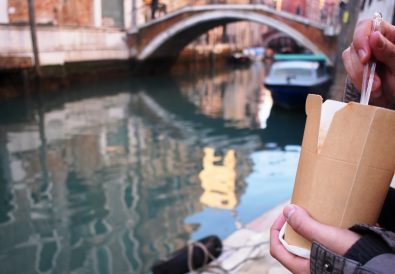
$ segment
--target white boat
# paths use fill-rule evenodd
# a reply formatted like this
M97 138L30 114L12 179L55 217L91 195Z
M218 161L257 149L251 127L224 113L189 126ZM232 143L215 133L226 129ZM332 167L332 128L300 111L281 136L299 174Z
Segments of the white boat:
M309 93L320 94L325 98L331 79L331 78L327 71L324 58L319 55L303 54L293 55L276 55L269 73L265 79L264 84L271 92L275 104L288 108L304 107L306 98Z

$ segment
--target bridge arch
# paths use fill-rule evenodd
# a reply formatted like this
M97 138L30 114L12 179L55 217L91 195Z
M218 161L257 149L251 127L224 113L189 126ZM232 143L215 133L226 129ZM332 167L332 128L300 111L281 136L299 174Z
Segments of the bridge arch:
M275 31L277 32L270 33L264 37L265 42L261 45L264 47L268 47L269 44L274 40L281 38L285 38L289 37L288 34L281 32Z
M159 34L144 47L138 56L138 60L144 60L156 57L164 56L165 53L173 52L175 56L178 52L197 37L210 29L223 24L239 21L250 21L266 25L285 33L303 45L314 53L319 53L325 55L329 64L331 64L331 58L311 41L307 36L283 22L266 15L252 11L240 10L223 10L219 11L214 10L201 13L195 14L174 24Z

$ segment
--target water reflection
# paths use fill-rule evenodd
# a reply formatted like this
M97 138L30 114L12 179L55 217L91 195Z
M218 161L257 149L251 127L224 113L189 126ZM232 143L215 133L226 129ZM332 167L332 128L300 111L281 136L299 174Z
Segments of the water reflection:
M183 95L199 109L199 112L208 116L225 120L227 125L239 128L256 128L265 123L273 103L269 92L261 87L258 83L262 83L265 72L264 64L259 62L254 64L253 69L247 70L236 70L231 73L220 73L213 75L206 75L206 77L200 77L191 82L181 83L181 91ZM266 116L261 114L266 111Z
M305 114L289 114L273 108L269 117L270 101L260 87L261 68L251 70L233 71L218 75L175 80L162 78L95 85L59 91L56 95L47 94L42 98L30 97L0 105L0 262L3 273L146 273L157 258L185 245L189 239L214 234L223 237L289 196L293 177L293 159L297 159L298 152L286 150L285 145L299 145ZM266 202L256 197L251 198L251 192L272 195ZM272 160L278 158L278 162L262 162L262 153ZM270 151L265 146L271 142ZM282 167L275 172L274 166Z
M229 209L233 209L236 207L238 200L236 196L236 170L235 172L236 162L235 151L231 149L227 151L223 157L217 156L215 154L215 149L206 147L208 148L204 148L203 169L199 174L199 179L200 177L202 187L204 191L200 198L200 202L205 205L215 208Z
M261 92L260 103L258 107L257 116L257 118L258 124L261 129L265 129L267 126L267 121L270 115L272 107L273 107L273 100L270 91L266 90L267 89L262 89Z

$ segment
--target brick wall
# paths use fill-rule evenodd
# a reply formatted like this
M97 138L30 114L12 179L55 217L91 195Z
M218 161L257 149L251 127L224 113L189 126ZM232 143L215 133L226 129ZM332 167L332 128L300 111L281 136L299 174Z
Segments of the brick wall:
M93 26L93 0L71 0L67 1L63 6L61 12L62 17L60 21L60 25L68 25L89 26Z
M71 0L67 1L57 0L40 0L35 2L36 21L39 24L67 25L74 26L89 26L93 25L93 0ZM9 19L10 23L28 23L28 7L27 0L8 0Z
M306 0L283 0L282 3L282 10L285 11L295 14L298 14L304 16L306 15Z

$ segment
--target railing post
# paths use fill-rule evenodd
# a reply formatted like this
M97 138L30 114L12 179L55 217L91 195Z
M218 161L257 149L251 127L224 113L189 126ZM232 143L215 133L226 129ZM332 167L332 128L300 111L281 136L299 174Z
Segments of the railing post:
M93 3L93 26L97 27L101 27L102 25L102 4L101 0L94 0Z
M28 0L28 7L29 21L31 36L33 53L34 57L34 62L36 75L40 78L41 78L42 74L40 65L40 61L38 49L37 40L37 33L36 28L35 11L34 0Z
M136 0L132 0L132 23L131 21L132 26L132 30L137 30L137 11Z

